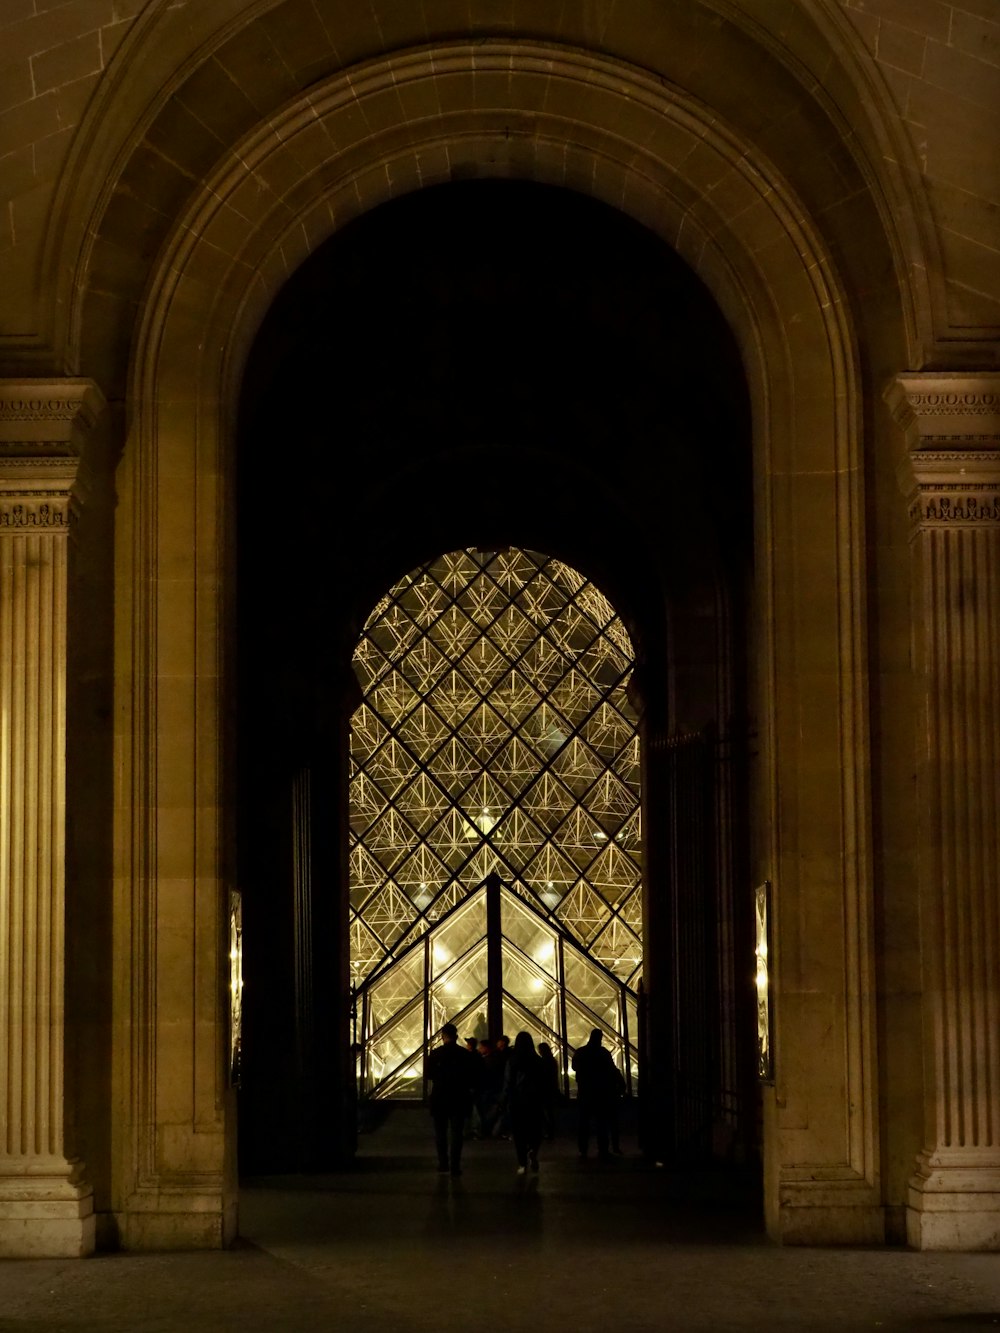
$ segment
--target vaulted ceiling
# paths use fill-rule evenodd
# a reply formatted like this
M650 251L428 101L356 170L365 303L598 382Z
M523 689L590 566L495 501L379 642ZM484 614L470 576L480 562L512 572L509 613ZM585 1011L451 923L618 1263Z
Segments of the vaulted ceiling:
M991 126L1000 110L1000 26L992 0L920 0L635 0L567 6L552 0L432 0L405 6L386 0L256 0L75 0L38 12L33 0L7 0L0 23L4 65L0 111L0 180L6 197L0 219L0 367L8 373L95 373L110 393L121 393L137 318L155 260L204 175L303 91L388 53L464 40L529 40L607 55L654 73L711 112L783 173L816 223L860 308L895 295L907 327L908 361L923 364L993 364L1000 323L999 161ZM400 112L403 122L443 110L430 85Z

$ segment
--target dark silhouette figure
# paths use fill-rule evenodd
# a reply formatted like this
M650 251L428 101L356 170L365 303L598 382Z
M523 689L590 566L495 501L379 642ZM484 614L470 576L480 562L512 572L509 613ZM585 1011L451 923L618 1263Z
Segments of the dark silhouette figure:
M478 1137L478 1107L475 1099L465 1119L464 1126L464 1138L472 1136ZM479 1058L477 1038L473 1035L468 1035L464 1040L465 1049L476 1058L478 1063Z
M495 1112L489 1134L492 1138L510 1138L509 1120L502 1096L504 1086L506 1067L511 1054L509 1037L503 1033L497 1039L488 1060L488 1076L495 1100Z
M474 1133L477 1138L490 1138L496 1116L500 1089L496 1079L495 1062L493 1056L493 1043L487 1038L481 1038L477 1045L480 1079L475 1101Z
M457 1028L448 1022L441 1030L442 1044L434 1049L428 1057L426 1071L428 1079L431 1083L430 1106L434 1127L439 1173L461 1174L461 1159L465 1120L470 1113L481 1070L477 1057L457 1042Z
M556 1111L562 1100L562 1091L559 1066L549 1043L541 1042L538 1046L538 1053L543 1063L544 1073L543 1132L546 1140L554 1139L556 1132Z
M536 1053L531 1035L524 1030L517 1034L506 1065L502 1099L514 1144L519 1174L525 1174L529 1166L533 1172L538 1170L538 1151L542 1140L545 1096L545 1066L540 1056Z
M612 1155L622 1155L622 1150L620 1144L620 1111L622 1099L625 1095L627 1086L624 1076L617 1066L613 1064L614 1076L613 1094L609 1104L609 1118L608 1122L609 1136L609 1150Z
M585 1046L577 1050L572 1061L572 1067L576 1075L578 1116L578 1144L580 1158L587 1158L592 1124L594 1128L599 1159L609 1159L609 1128L615 1116L617 1098L620 1094L621 1078L610 1053L602 1044L603 1037L600 1029L594 1028Z

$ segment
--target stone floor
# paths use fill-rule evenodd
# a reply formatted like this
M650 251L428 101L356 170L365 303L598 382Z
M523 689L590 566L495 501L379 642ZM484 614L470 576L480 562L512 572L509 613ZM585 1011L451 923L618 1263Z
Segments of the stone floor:
M469 1143L462 1178L439 1177L434 1169L425 1114L395 1114L381 1130L365 1135L355 1169L338 1176L254 1181L241 1192L242 1241L227 1253L107 1255L86 1261L10 1261L0 1265L0 1330L165 1333L343 1330L347 1333L478 1333L479 1329L561 1333L640 1333L667 1330L961 1330L1000 1327L1000 1256L919 1254L899 1249L782 1249L765 1241L750 1197L734 1198L707 1181L683 1182L628 1153L607 1163L579 1162L569 1136L545 1147L538 1177L517 1178L510 1143Z

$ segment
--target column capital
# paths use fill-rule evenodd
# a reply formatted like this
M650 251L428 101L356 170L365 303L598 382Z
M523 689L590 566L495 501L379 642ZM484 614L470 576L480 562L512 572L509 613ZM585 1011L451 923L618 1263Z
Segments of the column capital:
M909 451L935 450L959 453L1000 449L1000 372L983 372L960 374L945 372L900 373L888 384L883 395L896 421L903 430Z
M931 528L956 529L1000 526L1000 373L956 374L929 372L898 375L883 394L906 439L908 451L898 470L899 485L907 499L914 532Z
M942 528L947 530L1000 528L1000 449L978 449L960 452L949 449L915 449L899 468L900 487L909 504L909 516L915 533L931 528Z
M93 380L81 378L0 380L0 461L9 458L78 457L86 438L106 405L103 396Z
M1000 450L961 451L918 450L911 453L899 472L900 485L909 503L909 512L914 531L1000 528Z
M85 488L80 460L88 437L105 407L105 399L91 379L55 379L0 379L0 529L65 529L68 525L71 490L78 503Z

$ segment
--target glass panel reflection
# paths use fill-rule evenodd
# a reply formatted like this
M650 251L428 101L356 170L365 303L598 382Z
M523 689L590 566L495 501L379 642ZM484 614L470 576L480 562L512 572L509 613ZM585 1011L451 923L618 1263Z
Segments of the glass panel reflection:
M512 951L505 950L503 958L503 983L505 993L515 999L524 1009L540 1018L554 1029L558 1029L558 991L554 982L535 968L515 956Z
M424 988L424 957L419 953L409 958L405 958L372 986L369 993L371 1023L374 1028L380 1028L411 1001Z
M432 983L435 994L440 997L445 1008L452 1012L469 1004L477 996L486 992L487 986L487 959L486 944L484 940L465 959L447 968L440 979ZM435 943L432 947L432 956L438 951Z
M514 944L525 955L533 960L537 966L554 978L556 974L556 934L547 924L528 908L509 895L504 895L502 904L501 921L503 936Z
M565 955L565 983L568 990L580 1004L585 1005L593 1018L592 1027L600 1021L617 1028L619 996L619 987L600 968L593 965L585 956L574 949L567 949Z
M378 1030L366 1044L367 1056L367 1077L373 1086L380 1084L400 1068L415 1051L422 1051L424 1042L424 1018L423 1005L419 997L415 997L410 1007L393 1022Z
M485 895L480 891L472 900L460 907L433 932L431 949L432 977L438 976L453 962L464 955L474 943L485 939L486 929Z

